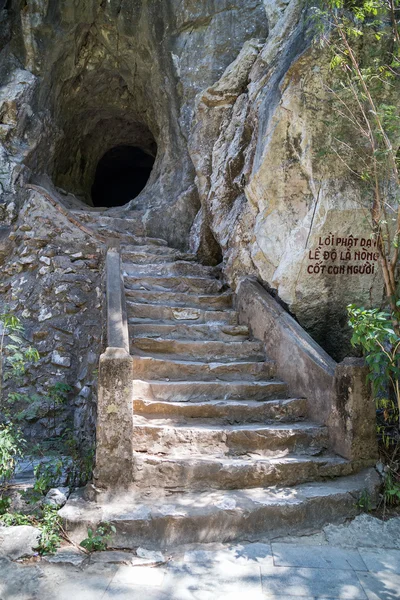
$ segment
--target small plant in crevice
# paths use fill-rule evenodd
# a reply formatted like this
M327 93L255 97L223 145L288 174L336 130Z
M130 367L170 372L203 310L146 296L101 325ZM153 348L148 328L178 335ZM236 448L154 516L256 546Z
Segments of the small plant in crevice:
M107 522L101 524L97 527L95 531L88 527L88 537L81 541L80 545L89 552L100 551L106 550L108 546L108 543L112 537L112 535L116 533L116 528L111 524Z
M400 505L400 479L395 480L393 472L389 469L384 479L383 498L384 507L391 507Z
M372 509L372 501L370 492L366 489L364 489L361 493L359 498L356 504L356 507L364 512L370 512Z

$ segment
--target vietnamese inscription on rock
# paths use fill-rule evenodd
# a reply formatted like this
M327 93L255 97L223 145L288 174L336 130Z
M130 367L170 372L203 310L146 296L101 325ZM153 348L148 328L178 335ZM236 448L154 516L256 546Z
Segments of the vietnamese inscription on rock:
M377 249L377 241L369 238L348 236L342 237L332 234L325 237L319 237L319 242L317 247L309 251L308 255L309 263L307 267L307 273L311 275L370 275L375 273L376 264L379 259L379 253Z

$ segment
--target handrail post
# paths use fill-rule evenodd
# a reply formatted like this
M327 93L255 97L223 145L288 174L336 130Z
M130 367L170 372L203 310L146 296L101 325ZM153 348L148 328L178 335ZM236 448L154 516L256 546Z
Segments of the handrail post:
M133 374L133 360L129 353L129 336L119 246L114 240L109 245L106 262L107 318L107 349L100 357L99 370L99 384L96 438L96 465L94 475L96 487L109 489L127 487L132 483L133 471L133 409L132 396Z

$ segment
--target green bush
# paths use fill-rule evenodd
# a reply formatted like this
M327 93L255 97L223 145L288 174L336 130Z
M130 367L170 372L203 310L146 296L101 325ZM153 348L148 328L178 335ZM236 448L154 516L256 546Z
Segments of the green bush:
M353 305L348 305L349 323L353 330L351 341L353 346L361 346L369 369L368 377L372 385L374 394L378 404L384 407L390 406L391 398L395 398L396 404L397 418L400 413L400 353L400 338L393 328L393 318L390 313L376 309L367 309Z

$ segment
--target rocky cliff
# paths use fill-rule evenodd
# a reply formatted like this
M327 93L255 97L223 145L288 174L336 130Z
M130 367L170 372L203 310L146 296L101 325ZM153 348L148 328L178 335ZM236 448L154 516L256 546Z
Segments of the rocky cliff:
M325 61L312 45L305 3L301 0L102 0L72 1L39 0L0 0L0 206L2 278L1 299L27 321L33 338L44 330L40 314L52 315L45 319L47 335L40 343L41 361L36 373L45 379L55 352L66 358L55 374L75 386L77 398L93 384L93 371L101 346L102 311L90 311L102 303L101 280L104 245L86 237L27 184L39 181L63 201L91 204L90 192L98 162L108 149L122 145L136 146L155 157L154 169L143 192L115 213L140 220L147 234L164 238L174 247L196 250L203 261L213 264L223 260L225 278L234 287L242 275L253 275L276 294L297 319L336 359L349 351L345 307L349 302L378 303L382 296L382 284L358 188L338 160L324 160L322 151L329 136L325 123L326 95L321 77Z

